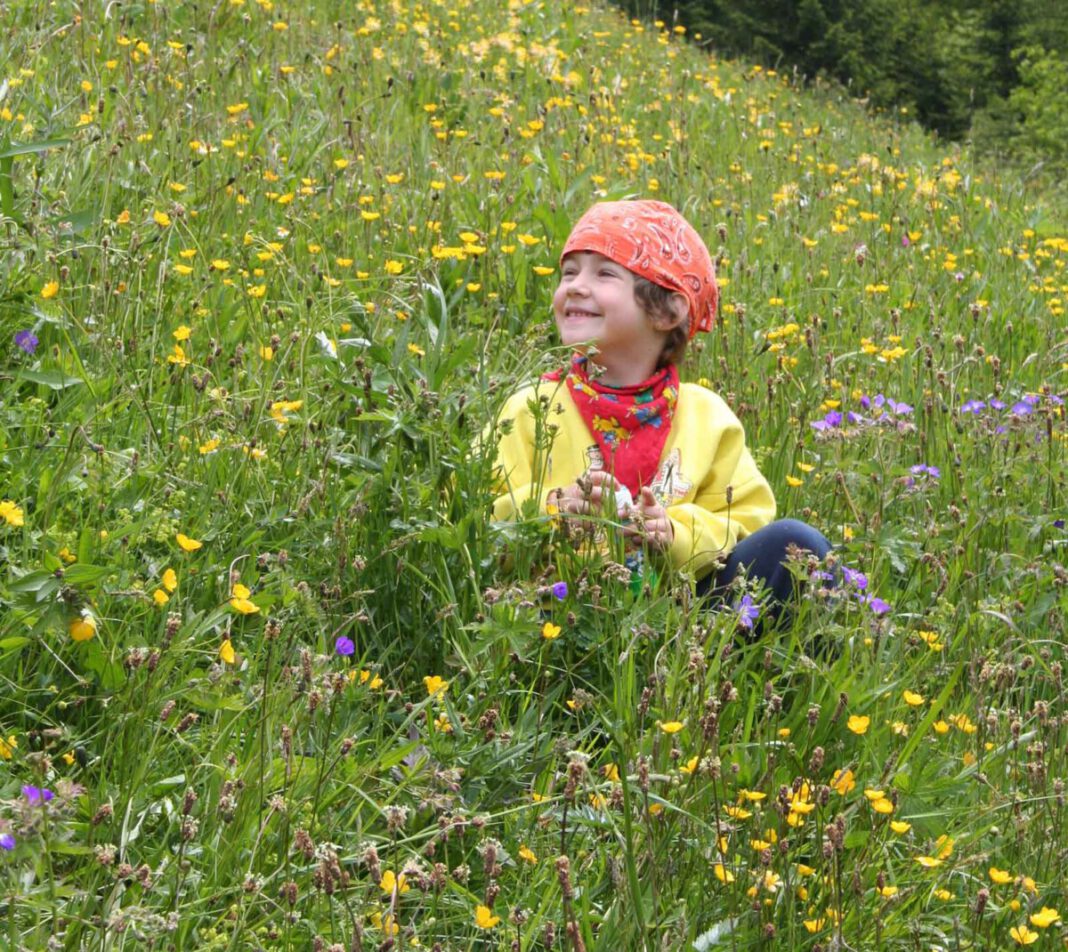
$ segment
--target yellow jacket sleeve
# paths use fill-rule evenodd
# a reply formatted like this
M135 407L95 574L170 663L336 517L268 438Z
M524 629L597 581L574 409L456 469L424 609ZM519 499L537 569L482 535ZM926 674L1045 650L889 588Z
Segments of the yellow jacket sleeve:
M546 484L548 461L546 424L548 415L546 407L538 408L539 392L534 386L523 389L506 400L492 431L492 440L495 444L495 498L493 508L494 519L501 521L521 517L529 500L535 500L535 513L544 513L547 495L552 487Z
M717 559L726 557L739 541L772 521L776 513L776 503L769 484L759 471L746 445L742 425L719 397L703 388L685 385L673 426L673 433L665 454L669 458L675 445L684 447L689 461L689 473L700 477L681 500L664 503L675 535L667 555L673 568L686 568L699 577L711 570Z

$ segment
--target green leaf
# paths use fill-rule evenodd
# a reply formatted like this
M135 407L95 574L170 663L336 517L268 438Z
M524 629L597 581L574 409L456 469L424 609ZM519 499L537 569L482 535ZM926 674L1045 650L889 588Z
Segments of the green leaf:
M75 563L67 568L64 572L63 578L70 585L85 585L94 583L107 576L113 570L106 567L80 563Z
M0 159L0 211L6 217L17 220L14 204L14 195L11 172L13 159L9 157Z
M25 636L12 636L0 640L0 657L5 657L8 655L16 653L30 643L31 639Z
M7 159L21 155L42 153L49 149L61 147L70 143L70 139L51 139L36 142L10 145L0 151L0 159Z
M41 570L37 570L28 573L14 580L10 586L12 591L18 593L36 593L57 580L52 572Z
M202 691L193 691L186 694L186 701L192 706L208 712L220 711L241 711L246 707L239 696L223 696Z
M71 387L84 384L84 379L65 374L60 371L43 371L21 370L16 379L26 380L46 386L54 390L61 390Z

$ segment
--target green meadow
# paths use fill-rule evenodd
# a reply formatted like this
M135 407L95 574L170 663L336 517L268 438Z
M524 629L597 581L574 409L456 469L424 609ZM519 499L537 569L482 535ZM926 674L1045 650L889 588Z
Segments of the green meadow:
M1066 697L1068 364L1068 225L1047 199L894 115L868 115L841 91L709 55L669 23L632 23L611 7L528 0L132 3L0 2L0 834L0 948L23 949L408 950L1049 949L1068 946ZM805 592L789 623L747 639L733 596L713 612L693 601L689 578L630 578L617 550L591 552L554 516L494 524L491 426L510 392L566 362L550 317L560 249L573 221L595 200L650 196L674 203L700 230L717 262L722 304L717 328L693 342L679 372L728 399L785 515L810 521L835 543L836 587L801 557L793 566Z

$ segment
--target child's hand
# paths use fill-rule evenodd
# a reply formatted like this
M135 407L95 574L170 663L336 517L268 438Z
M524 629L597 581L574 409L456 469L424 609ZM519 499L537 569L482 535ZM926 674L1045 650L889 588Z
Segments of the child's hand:
M572 515L602 514L605 502L610 496L614 497L618 484L610 474L602 470L592 470L583 475L574 483L551 494L548 501L559 508L562 513Z
M624 530L629 539L639 544L646 544L661 551L670 548L674 537L673 526L665 508L659 502L650 488L644 486L633 510L635 517Z

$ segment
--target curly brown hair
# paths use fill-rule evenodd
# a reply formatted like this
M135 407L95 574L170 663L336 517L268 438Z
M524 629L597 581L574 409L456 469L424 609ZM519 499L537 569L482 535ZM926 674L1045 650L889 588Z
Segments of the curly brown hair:
M634 287L635 299L643 308L650 319L661 318L672 319L676 316L671 303L674 292L643 277L636 275ZM689 322L685 321L670 330L658 359L657 369L681 362L685 354L689 339Z

